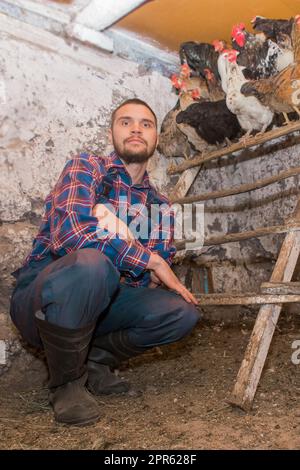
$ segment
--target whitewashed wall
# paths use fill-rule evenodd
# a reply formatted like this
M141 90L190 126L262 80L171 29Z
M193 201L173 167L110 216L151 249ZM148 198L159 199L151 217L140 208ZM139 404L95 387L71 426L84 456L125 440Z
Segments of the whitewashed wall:
M148 102L156 112L160 121L177 100L171 92L170 80L155 71L148 71L143 65L75 43L69 43L61 38L16 20L0 15L0 199L0 340L10 340L15 336L8 317L9 298L13 279L9 274L18 267L29 250L43 211L43 201L57 179L67 160L79 152L85 150L102 153L108 151L106 134L111 112L124 99L138 97ZM164 158L156 154L151 161L150 170L153 181L158 187L162 187L166 164Z

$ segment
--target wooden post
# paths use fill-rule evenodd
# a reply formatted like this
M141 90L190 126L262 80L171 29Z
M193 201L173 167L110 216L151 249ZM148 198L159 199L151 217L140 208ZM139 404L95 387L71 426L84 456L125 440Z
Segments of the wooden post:
M257 387L268 352L272 338L282 306L265 304L260 309L244 356L230 400L231 404L238 406L245 410L250 410ZM289 282L293 275L300 251L300 232L288 232L283 243L270 280L272 282ZM291 220L300 220L300 201L299 199Z

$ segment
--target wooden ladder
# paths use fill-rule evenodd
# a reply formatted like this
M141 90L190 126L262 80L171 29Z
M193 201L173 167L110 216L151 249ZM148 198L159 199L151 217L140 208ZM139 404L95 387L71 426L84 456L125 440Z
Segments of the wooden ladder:
M260 308L243 360L240 368L237 377L229 402L247 411L251 408L256 391L269 349L275 328L282 308L282 304L264 304ZM296 266L300 250L300 231L293 231L286 234L276 263L270 280L269 287L273 283L290 283ZM298 200L295 210L287 222L292 222L299 223L300 219L300 200Z

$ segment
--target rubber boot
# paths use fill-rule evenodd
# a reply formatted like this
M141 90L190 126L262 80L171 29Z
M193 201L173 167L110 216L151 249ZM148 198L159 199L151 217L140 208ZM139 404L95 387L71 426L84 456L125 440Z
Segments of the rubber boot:
M119 394L128 392L130 388L130 384L116 376L112 371L120 365L121 361L125 360L145 352L145 348L140 348L132 345L129 340L126 330L119 330L121 331L112 332L104 336L95 337L92 342L92 346L88 356L88 388L94 395L109 394Z
M98 404L85 387L88 375L87 372L86 360L95 325L89 325L79 329L69 329L52 324L47 322L43 313L39 311L35 316L40 335L44 348L48 365L50 379L48 384L49 390L49 399L54 411L55 420L59 422L71 425L86 425L97 421L100 416Z

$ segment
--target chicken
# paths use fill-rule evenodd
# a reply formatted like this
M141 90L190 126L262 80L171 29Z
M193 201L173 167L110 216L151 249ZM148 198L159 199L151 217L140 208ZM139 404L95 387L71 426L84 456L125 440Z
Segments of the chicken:
M294 61L294 55L292 45L292 33L294 18L290 18L289 20L283 19L277 19L279 20L265 18L260 16L257 16L251 21L253 29L263 32L267 38L272 40L279 46L280 50L277 60L277 70L280 71L282 70Z
M293 49L294 57L294 61L295 63L299 61L300 61L300 15L297 15L295 18L293 23L291 36Z
M207 85L206 80L200 77L191 77L184 82L181 88L179 97L180 105L181 110L183 110L191 104L196 100L208 100L210 95L209 94L208 86Z
M191 70L187 64L182 64L179 75L173 74L171 78L172 85L179 91L181 108L186 107L194 101L192 100L200 99L200 97L203 99L208 99L209 97L208 87L205 79L201 77L191 77Z
M294 19L290 18L289 20L283 19L270 19L260 16L256 16L251 20L252 28L260 32L263 32L267 38L275 42L279 45L281 45L286 36L291 36L292 28Z
M208 69L204 69L209 96L209 101L217 101L221 100L225 98L225 94L223 90L222 91L221 81L217 79L215 75Z
M231 139L237 137L241 129L235 115L230 112L226 105L225 99L215 102L204 102L204 101L190 105L186 110L179 113L176 118L176 122L179 124L183 123L187 124L195 129L198 135L208 143L214 145L221 143L226 139Z
M273 112L267 107L262 105L259 100L253 96L245 99L245 97L240 90L242 85L247 82L243 74L243 68L237 64L236 59L238 54L237 51L231 50L227 50L220 55L219 60L219 66L222 82L222 86L226 94L226 102L227 106L232 113L236 114L239 123L243 130L245 130L248 136L254 129L263 133L272 121L273 117Z
M197 100L209 100L209 94L207 84L205 79L201 77L191 77L191 72L188 64L182 64L179 75L172 75L171 80L172 84L179 93L179 99L176 105L166 116L162 124L158 150L167 157L183 157L188 158L191 153L191 149L197 150L201 152L207 147L207 143L199 137L193 128L185 124L177 124L175 119L177 114L181 111L183 111Z
M277 44L271 40L266 38L264 34L259 34L253 35L245 30L245 26L242 22L241 24L234 26L232 30L232 45L239 53L237 61L238 65L245 67L244 72L243 72L246 79L253 79L266 78L276 74L290 63L293 61L293 55L291 50L284 50Z
M174 108L169 111L162 122L160 134L159 138L158 151L166 157L168 158L185 156L186 158L190 156L191 148L186 135L182 133L178 126L176 122L176 117L179 112L182 112L178 101Z
M208 69L214 74L217 79L219 79L217 65L218 55L214 48L211 44L205 43L199 43L191 41L180 44L179 53L180 59L182 64L187 63L191 69L198 73L196 74L205 78L205 74L204 70Z
M287 113L295 111L300 115L300 63L296 63L288 67L275 76L268 79L263 79L256 81L250 81L241 87L241 93L247 97L255 97L264 105L269 107L273 112L280 113L284 113L286 124L290 123Z

